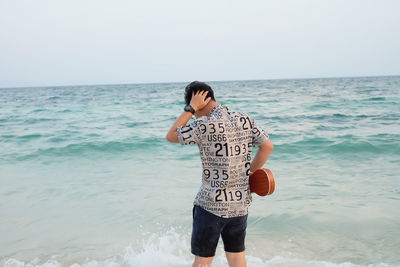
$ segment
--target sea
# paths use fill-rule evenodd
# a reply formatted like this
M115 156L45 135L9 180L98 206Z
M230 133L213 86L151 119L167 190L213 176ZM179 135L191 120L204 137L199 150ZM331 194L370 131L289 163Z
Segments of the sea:
M8 267L37 266L107 267L127 266L150 267L191 266L193 259L190 249L193 201L201 183L202 170L198 146L167 142L165 135L184 107L184 87L192 81L175 83L122 84L7 88L0 88L0 265ZM248 267L271 266L297 266L385 267L400 266L400 76L307 79L206 81L214 90L217 103L226 105L230 110L248 113L268 134L275 147L264 167L272 170L276 180L275 193L264 197L254 195L249 211L246 245ZM220 239L212 267L228 266Z

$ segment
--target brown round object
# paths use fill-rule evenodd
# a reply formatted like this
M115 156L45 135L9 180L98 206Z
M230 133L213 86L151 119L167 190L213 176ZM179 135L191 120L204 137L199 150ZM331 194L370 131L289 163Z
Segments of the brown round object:
M275 181L274 176L271 170L269 169L263 168L255 171L251 174L249 178L250 190L253 194L253 192L261 196L264 196L269 195L273 193L275 189Z

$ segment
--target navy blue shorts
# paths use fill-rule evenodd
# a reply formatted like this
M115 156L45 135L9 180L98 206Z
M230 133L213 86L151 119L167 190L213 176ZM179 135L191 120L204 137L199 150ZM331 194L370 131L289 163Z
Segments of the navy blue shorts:
M247 215L230 218L222 218L207 211L200 207L195 205L193 208L193 224L191 240L191 251L193 255L204 257L214 257L220 234L223 240L224 248L225 252L241 252L245 250L245 239L247 223Z

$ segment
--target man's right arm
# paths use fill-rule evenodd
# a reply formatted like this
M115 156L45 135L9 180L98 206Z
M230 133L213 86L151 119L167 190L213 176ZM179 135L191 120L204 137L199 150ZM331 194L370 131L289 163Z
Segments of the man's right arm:
M267 139L265 142L258 146L258 150L255 156L250 165L250 173L252 173L256 170L262 168L266 161L267 161L270 154L274 148L274 147L270 139Z

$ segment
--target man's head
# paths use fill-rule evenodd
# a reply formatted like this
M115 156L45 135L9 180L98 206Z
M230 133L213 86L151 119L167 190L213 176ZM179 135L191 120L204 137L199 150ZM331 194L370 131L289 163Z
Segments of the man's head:
M204 82L194 81L193 81L185 87L185 94L184 99L185 97L185 103L188 104L190 103L192 96L193 91L195 93L199 91L206 91L208 92L205 98L206 99L211 96L211 100L216 101L214 95L214 93L211 87L205 83Z

